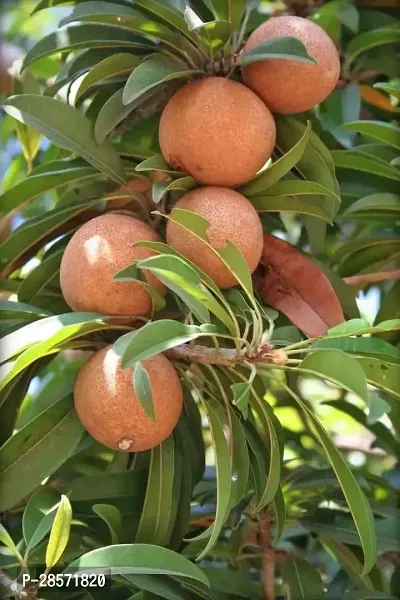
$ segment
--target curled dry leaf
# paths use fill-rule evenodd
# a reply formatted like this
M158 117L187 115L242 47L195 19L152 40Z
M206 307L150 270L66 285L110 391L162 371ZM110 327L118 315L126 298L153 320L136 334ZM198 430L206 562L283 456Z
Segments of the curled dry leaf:
M345 320L340 303L329 281L323 272L311 261L304 256L288 243L272 235L265 235L263 252L261 259L261 275L257 275L255 282L255 287L265 303L284 314L291 320L294 325L309 336L321 336L330 328Z

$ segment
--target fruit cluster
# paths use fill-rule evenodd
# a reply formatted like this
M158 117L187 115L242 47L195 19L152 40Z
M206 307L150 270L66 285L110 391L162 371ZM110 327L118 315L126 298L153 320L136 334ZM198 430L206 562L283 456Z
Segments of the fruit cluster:
M297 17L278 17L270 19L253 32L244 48L244 52L273 37L290 36L299 38L317 64L278 59L255 62L242 67L243 83L223 77L207 77L190 81L175 94L164 109L159 125L159 142L164 157L173 169L192 176L200 186L183 196L174 206L198 214L210 224L207 233L210 245L216 249L223 248L229 240L239 249L253 274L259 262L263 247L263 231L258 215L249 200L232 188L249 181L266 163L274 150L276 131L272 113L296 113L308 110L325 99L334 88L339 78L340 64L335 46L323 30L311 21ZM179 378L173 366L165 356L158 355L142 363L149 375L156 419L148 418L136 397L132 381L133 369L121 369L121 359L110 346L94 354L80 371L75 388L75 406L81 420L93 437L110 448L125 451L141 451L155 446L171 434L182 412L183 396ZM115 281L114 275L138 260L151 256L154 251L132 245L139 241L161 241L161 237L150 225L125 214L110 212L89 221L76 232L65 250L60 270L61 287L66 301L73 310L125 316L145 316L152 311L152 299L146 288L136 281ZM221 289L236 286L236 279L221 260L197 238L173 220L168 220L165 237L168 244L210 276ZM167 288L152 274L148 273L145 280L163 296ZM147 192L150 185L135 179L130 188ZM110 208L117 210L127 205L118 203Z

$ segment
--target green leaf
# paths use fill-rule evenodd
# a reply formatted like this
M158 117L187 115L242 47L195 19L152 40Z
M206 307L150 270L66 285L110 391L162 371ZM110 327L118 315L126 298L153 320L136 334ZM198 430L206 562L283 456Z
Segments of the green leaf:
M164 545L168 544L168 537L172 515L174 473L175 462L174 455L175 451L173 438L171 436L151 450L151 455L148 480L145 499L139 524L135 539L136 543L152 543L160 545Z
M161 171L170 174L178 174L180 172L172 171L162 155L163 154L158 154L146 159L137 165L136 164L135 170L139 172L144 171Z
M213 11L218 20L225 20L230 22L233 30L239 27L241 21L246 9L246 0L210 0L208 4Z
M142 408L148 418L154 421L156 420L150 378L148 372L145 367L142 366L140 362L137 362L134 367L133 378L133 383L135 395L137 397Z
M374 358L358 358L359 361L364 371L367 381L372 385L387 392L392 395L400 398L400 387L399 383L400 379L400 365L388 363Z
M111 567L113 574L123 573L142 574L162 574L184 579L195 580L209 587L209 581L201 569L181 555L168 549L158 546L147 544L120 544L97 549L85 554L71 563L64 572L72 572L76 569L80 570L98 568L104 568L106 573Z
M33 302L37 294L49 283L50 283L59 272L62 257L64 253L64 249L52 253L48 258L44 260L34 269L28 275L21 284L18 290L18 299L23 302Z
M122 536L122 518L120 512L114 505L108 504L93 504L93 512L99 516L107 525L109 529L111 536L111 543L114 545L118 543Z
M202 336L210 335L218 331L216 327L212 325L192 326L172 320L160 320L148 323L136 331L126 334L118 339L114 345L114 351L119 355L123 357L122 362L123 368L132 366L137 362L149 358L154 355Z
M130 74L135 67L139 64L139 58L130 53L117 53L106 58L91 69L82 80L75 95L75 101L87 90L92 86L111 78L123 76L126 74Z
M141 600L157 598L164 598L167 600L193 600L193 596L188 594L188 592L183 588L179 582L165 576L159 575L125 575L124 578L136 587L149 592L150 596L144 596ZM135 595L129 599L131 600L140 600L140 596Z
M72 516L72 509L68 497L62 494L61 500L54 519L46 551L46 567L50 568L57 564L59 560L62 556L67 545L69 539Z
M188 176L189 177L184 176L174 180L169 183L167 182L155 182L152 189L153 193L153 200L157 205L167 192L179 190L186 192L196 187L196 181L192 177Z
M231 470L232 474L231 489L230 507L233 508L238 505L246 494L248 483L250 465L246 438L242 424L233 409L230 409L230 413L229 417L231 422L231 428L230 432L231 438Z
M400 100L400 79L394 79L388 82L380 82L373 84L373 87L376 88L381 89L385 91L390 95Z
M331 349L316 352L309 355L300 363L299 368L301 372L307 372L326 379L347 390L367 401L368 395L366 381L363 369L357 359L353 358L341 350Z
M261 592L260 585L251 579L249 575L244 571L238 571L223 567L204 567L203 571L210 581L212 589L222 593L240 597L241 598L248 598L252 600L261 600L262 596Z
M400 363L400 352L397 348L382 340L371 337L366 337L356 338L352 337L348 338L337 338L330 336L329 337L316 343L311 346L312 349L337 349L360 356L367 354L373 356L371 357L379 358L388 362Z
M205 242L210 249L217 255L236 278L238 282L244 289L249 297L253 299L253 288L251 276L246 260L236 246L232 242L227 241L225 246L217 250L210 245L208 241L207 233L209 226L209 222L199 215L187 210L174 208L168 218L196 236L199 239Z
M20 557L20 554L14 542L9 534L3 525L0 522L0 543L2 544L11 551L14 556L19 557Z
M125 106L122 101L123 91L123 87L114 93L103 105L97 116L94 130L96 142L99 144L103 143L106 138L120 122L128 116L145 98L142 99L138 102Z
M208 306L218 304L211 294L201 283L198 273L186 262L178 257L164 255L160 255L142 260L137 263L137 268L148 270L153 273L170 289L178 295L183 301L196 318L202 323L209 323L211 319Z
M91 177L97 173L95 169L79 159L73 160L62 160L49 162L31 171L31 173L19 183L0 196L0 209L2 214L19 209L26 203L35 198L39 195L63 185Z
M44 411L16 433L0 448L0 510L5 511L14 507L31 492L47 477L56 471L66 460L76 448L83 434L83 428L75 413L71 397L66 397Z
M311 123L309 120L306 127L299 140L280 158L258 174L253 180L239 187L239 191L248 197L255 195L260 194L275 184L287 174L297 163L301 158L307 146L311 130Z
M198 33L205 47L209 49L210 54L223 48L230 39L232 31L231 22L224 20L217 20L204 23L202 23L190 28L190 30Z
M355 37L347 44L345 65L348 70L351 63L362 53L377 47L387 44L395 43L400 41L400 32L398 27L391 26L385 27L371 31L364 32Z
M228 443L224 433L224 425L227 426L227 416L222 407L216 400L212 399L207 401L207 403L203 401L203 405L206 412L209 423L213 446L215 455L217 484L217 504L214 523L205 532L193 539L202 539L209 536L208 543L197 558L199 560L207 555L210 550L214 547L218 540L229 511L231 495L232 475L232 469Z
M291 600L318 600L324 596L324 589L321 577L316 568L307 561L299 557L291 556L285 562L282 569L282 577L285 584L288 588Z
M312 196L299 199L292 196L256 196L251 199L252 204L257 211L261 213L268 212L274 212L296 214L302 214L316 217L322 219L328 223L332 224L331 216L326 211L323 206L319 206L319 201L314 199Z
M4 388L13 378L38 359L51 353L63 343L93 332L113 328L110 322L114 318L109 316L104 317L95 313L67 313L31 324L8 335L3 339L9 341L10 345L4 346L5 356L2 356L2 360L7 360L21 352L13 364L0 369L4 376L0 384L0 389ZM27 334L26 338L22 337L23 331ZM126 318L119 322L127 322ZM38 336L41 341L36 342ZM117 323L119 318L114 317ZM47 325L46 330L42 329Z
M293 398L298 404L303 411L315 432L319 441L320 442L335 473L348 505L354 521L363 550L364 556L364 567L362 575L366 574L372 569L375 564L377 555L377 539L373 515L371 508L365 495L356 480L346 461L342 455L337 449L325 429L309 407L307 406L300 397L296 394L286 385L274 378Z
M248 406L250 398L251 386L251 382L241 382L230 385L233 395L233 403L241 412L245 418L247 418L248 412Z
M400 196L395 194L386 193L382 193L372 194L364 197L351 204L340 216L341 218L354 215L356 219L361 214L368 216L372 219L376 218L376 212L388 214L388 216L397 217L400 211Z
M282 490L281 486L279 486L277 493L276 493L272 502L276 519L275 526L276 529L274 537L274 542L277 543L281 538L285 527L286 519L286 510L285 501Z
M79 155L106 175L121 184L127 183L122 163L114 148L110 142L103 142L100 146L96 143L91 121L72 107L49 97L30 95L14 96L7 99L4 109L8 114L38 130L57 146Z
M400 149L400 127L396 126L396 125L380 121L366 120L361 121L355 121L343 124L342 128L347 130L354 131L377 140L383 142Z
M2 321L11 320L31 321L50 316L50 313L39 308L23 303L6 300L0 300L0 315ZM1 354L1 360L3 360L3 354Z
M22 520L22 524L23 534L27 549L27 553L33 548L38 545L51 529L60 499L59 494L50 488L44 488L38 490L29 500L25 508Z
M367 172L398 181L400 181L400 172L383 160L357 150L337 150L332 152L336 166L341 168L350 169L362 172Z
M49 34L38 41L27 53L24 60L23 68L25 68L34 61L52 55L61 51L76 50L83 48L127 48L149 50L155 48L150 42L146 42L142 37L136 35L130 30L115 26L96 23L81 24L77 27L73 25L61 28L55 32Z
M196 74L200 74L202 71L190 70L184 62L176 58L162 55L154 55L138 65L133 71L125 85L122 99L124 106L136 100L141 96L157 86L176 79L189 78Z
M305 46L297 37L278 37L261 42L261 44L242 54L235 64L235 66L242 66L260 61L282 59L298 61L306 63L315 64L315 59L309 55Z

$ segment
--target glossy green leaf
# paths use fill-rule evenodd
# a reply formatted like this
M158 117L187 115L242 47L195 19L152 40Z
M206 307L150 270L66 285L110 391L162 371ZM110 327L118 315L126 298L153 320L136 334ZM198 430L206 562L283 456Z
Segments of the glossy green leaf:
M120 27L97 23L85 23L77 27L73 25L61 28L55 32L49 34L38 41L27 53L24 60L24 68L31 64L32 62L45 57L50 56L61 51L74 50L85 48L128 48L148 50L152 49L153 45L131 31Z
M138 399L143 410L148 418L155 421L156 417L154 407L154 403L152 393L150 377L145 367L138 361L135 365L133 375L133 385L136 398Z
M291 600L318 600L324 596L324 589L321 577L316 568L307 561L299 557L291 556L285 562L282 569L282 577L285 584L288 588Z
M285 154L275 162L274 162L249 182L239 187L240 192L249 197L261 194L282 179L297 163L301 158L307 146L311 130L311 123L309 120L301 136L291 148L287 150Z
M358 358L359 361L364 371L368 383L399 398L400 398L400 364L393 364L372 358Z
M393 80L386 82L382 82L376 83L372 86L375 88L381 89L385 91L392 96L393 96L398 99L400 99L400 79L393 79Z
M400 41L400 32L398 28L390 26L388 27L384 27L370 31L361 33L349 42L346 48L346 52L347 56L345 64L347 69L351 63L362 53L377 47L387 44L395 43Z
M120 544L97 549L87 553L71 563L67 568L66 573L75 569L83 570L96 568L112 569L114 574L122 573L143 574L162 574L184 579L195 580L209 587L209 582L202 570L183 556L166 548L149 544Z
M232 475L230 504L231 508L235 507L243 498L246 494L248 484L249 470L249 456L246 438L242 424L234 410L231 409L230 413L231 429L230 433L231 437L231 469Z
M224 20L229 21L232 25L232 29L237 29L246 9L246 0L209 0L208 5L213 11L218 20Z
M158 204L167 192L180 190L186 192L196 187L196 182L193 178L189 176L188 177L184 176L174 180L169 183L167 182L157 182L153 183L152 194L154 203Z
M28 552L40 543L51 529L55 516L57 507L60 501L60 497L58 493L50 488L44 488L38 490L29 500L25 508L22 520L22 526L24 539Z
M8 300L0 300L0 314L2 321L11 320L31 321L50 316L49 312L25 303L16 302ZM3 354L1 354L1 360L3 360Z
M212 567L203 567L203 571L206 575L211 583L212 589L222 593L231 595L243 598L248 598L252 600L262 600L262 595L260 585L251 579L247 573L226 568Z
M139 588L146 591L142 600L157 598L164 598L167 600L193 600L193 596L183 588L179 582L172 579L172 578L161 575L124 575L125 579L135 585L135 588ZM140 596L136 594L129 600L137 599L135 600L140 600ZM148 591L149 595L146 594Z
M333 336L329 336L329 337L312 345L311 348L320 349L338 349L344 352L349 352L358 356L369 355L376 358L379 358L388 362L400 363L400 352L397 348L382 340L371 337L361 337L357 338L353 337L345 338L336 338Z
M353 203L343 212L341 216L350 216L354 215L356 219L359 213L369 215L373 220L375 211L384 212L392 216L396 217L400 211L400 196L395 194L387 193L370 194L362 198Z
M173 490L175 461L174 460L174 439L170 437L152 449L146 494L142 514L136 536L136 543L152 543L162 545L168 544L168 536L172 514Z
M219 50L224 47L229 40L232 32L231 23L225 20L217 20L198 24L189 30L197 32L204 45L208 48L211 53Z
M34 302L36 295L49 283L54 280L55 276L58 274L64 250L63 249L52 254L44 260L34 269L28 275L21 284L18 290L18 299L23 302Z
M316 63L315 59L309 55L303 43L297 37L278 37L260 42L262 43L242 54L235 64L235 66L242 66L260 61L282 59L291 60L314 64Z
M195 73L200 75L201 71L191 70L186 66L184 62L176 58L159 54L153 56L142 62L135 68L125 85L123 93L123 104L126 105L136 100L141 96L157 86L172 80L192 77Z
M99 144L103 143L109 134L141 103L139 102L128 105L124 105L122 101L123 91L123 87L114 93L103 105L98 114L96 119L94 132L96 141Z
M122 536L122 518L120 512L114 505L108 504L93 504L93 512L99 516L107 525L109 529L111 536L111 544L118 544Z
M77 99L92 86L115 77L128 76L139 63L139 59L132 54L126 53L118 53L110 56L96 65L90 70L88 72L81 82L74 98Z
M0 196L0 205L2 214L21 208L26 203L35 198L39 195L63 185L90 177L96 174L96 170L81 160L63 160L46 163L45 170L42 166L32 170L29 176Z
M277 493L276 493L272 502L276 519L275 524L275 529L274 542L277 543L281 538L285 527L286 519L286 508L285 501L281 486L279 486Z
M3 525L0 522L0 543L10 550L14 556L18 557L21 555L20 554L13 540Z
M328 223L333 224L330 216L323 207L319 205L320 203L311 196L309 198L305 197L298 198L291 196L256 196L251 199L251 201L256 210L261 213L267 212L274 212L296 214L300 214L312 216L322 219Z
M74 410L71 397L66 397L41 413L34 419L10 438L0 449L0 511L8 510L15 506L32 491L47 477L56 471L65 461L76 448L83 434L83 428Z
M333 349L329 349L316 352L309 355L299 364L299 369L303 372L307 372L326 379L347 390L367 401L368 395L366 381L363 369L357 359L353 358L341 350Z
M133 366L136 362L149 358L154 355L199 337L217 333L216 327L212 325L191 326L183 323L171 320L161 320L148 323L136 331L126 334L118 339L114 345L114 351L122 357L123 368Z
M400 181L400 173L393 167L385 161L377 157L373 157L357 150L337 150L332 152L336 166L342 168L371 173L398 181Z
M57 564L63 554L69 539L72 516L72 509L68 497L62 494L61 500L54 518L46 551L46 567L50 568Z
M49 97L30 95L13 96L8 99L4 107L5 111L15 118L37 129L57 146L78 154L99 170L109 177L121 184L125 183L126 179L122 163L111 143L103 142L100 146L95 141L92 123L83 115L70 106Z
M393 124L380 121L365 120L361 121L356 121L347 123L342 126L343 129L355 131L361 134L385 143L400 149L400 127Z

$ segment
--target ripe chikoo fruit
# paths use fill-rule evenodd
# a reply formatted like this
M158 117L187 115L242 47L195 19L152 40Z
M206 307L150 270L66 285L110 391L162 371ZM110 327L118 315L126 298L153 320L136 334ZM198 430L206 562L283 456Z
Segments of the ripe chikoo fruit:
M255 30L250 36L244 48L244 53L260 45L263 41L282 36L288 36L297 38L304 44L310 56L316 60L317 64L305 63L293 60L280 59L255 62L242 67L243 80L265 103L273 113L292 114L299 113L310 109L325 100L334 89L338 81L340 73L340 61L337 49L330 38L323 29L310 20L293 16L281 16L269 19Z
M232 187L252 179L270 157L275 143L276 132L274 119L264 104L254 93L241 83L222 77L209 77L188 83L173 96L162 113L159 129L159 141L164 158L175 169L191 175L199 184Z
M74 311L91 311L116 315L144 315L150 313L152 306L151 296L140 283L133 281L116 281L112 278L116 273L129 266L136 260L153 256L154 252L145 248L131 247L135 242L143 240L152 241L160 241L160 237L151 227L139 220L129 216L117 214L104 214L88 221L73 235L66 248L61 262L60 275L61 289L67 303ZM146 280L157 289L160 294L165 295L167 289L154 275L145 273Z
M112 449L130 452L143 451L157 446L171 434L179 419L183 406L183 394L179 378L171 362L161 353L141 362L149 375L156 419L154 421L145 414L134 392L133 380L134 368L121 369L121 357L116 354L111 344L95 353L80 370L75 384L74 393L75 408L82 423L88 432L99 442Z
M263 247L263 233L261 223L256 211L250 202L242 195L235 191L228 188L216 187L200 187L188 193L176 203L175 208L188 210L198 214L209 222L207 234L210 243L216 250L225 247L227 240L231 241L242 253L251 272L255 270L259 262ZM220 288L228 288L238 284L237 280L224 264L211 249L207 248L202 241L169 219L166 234L168 243L174 248L208 274Z

